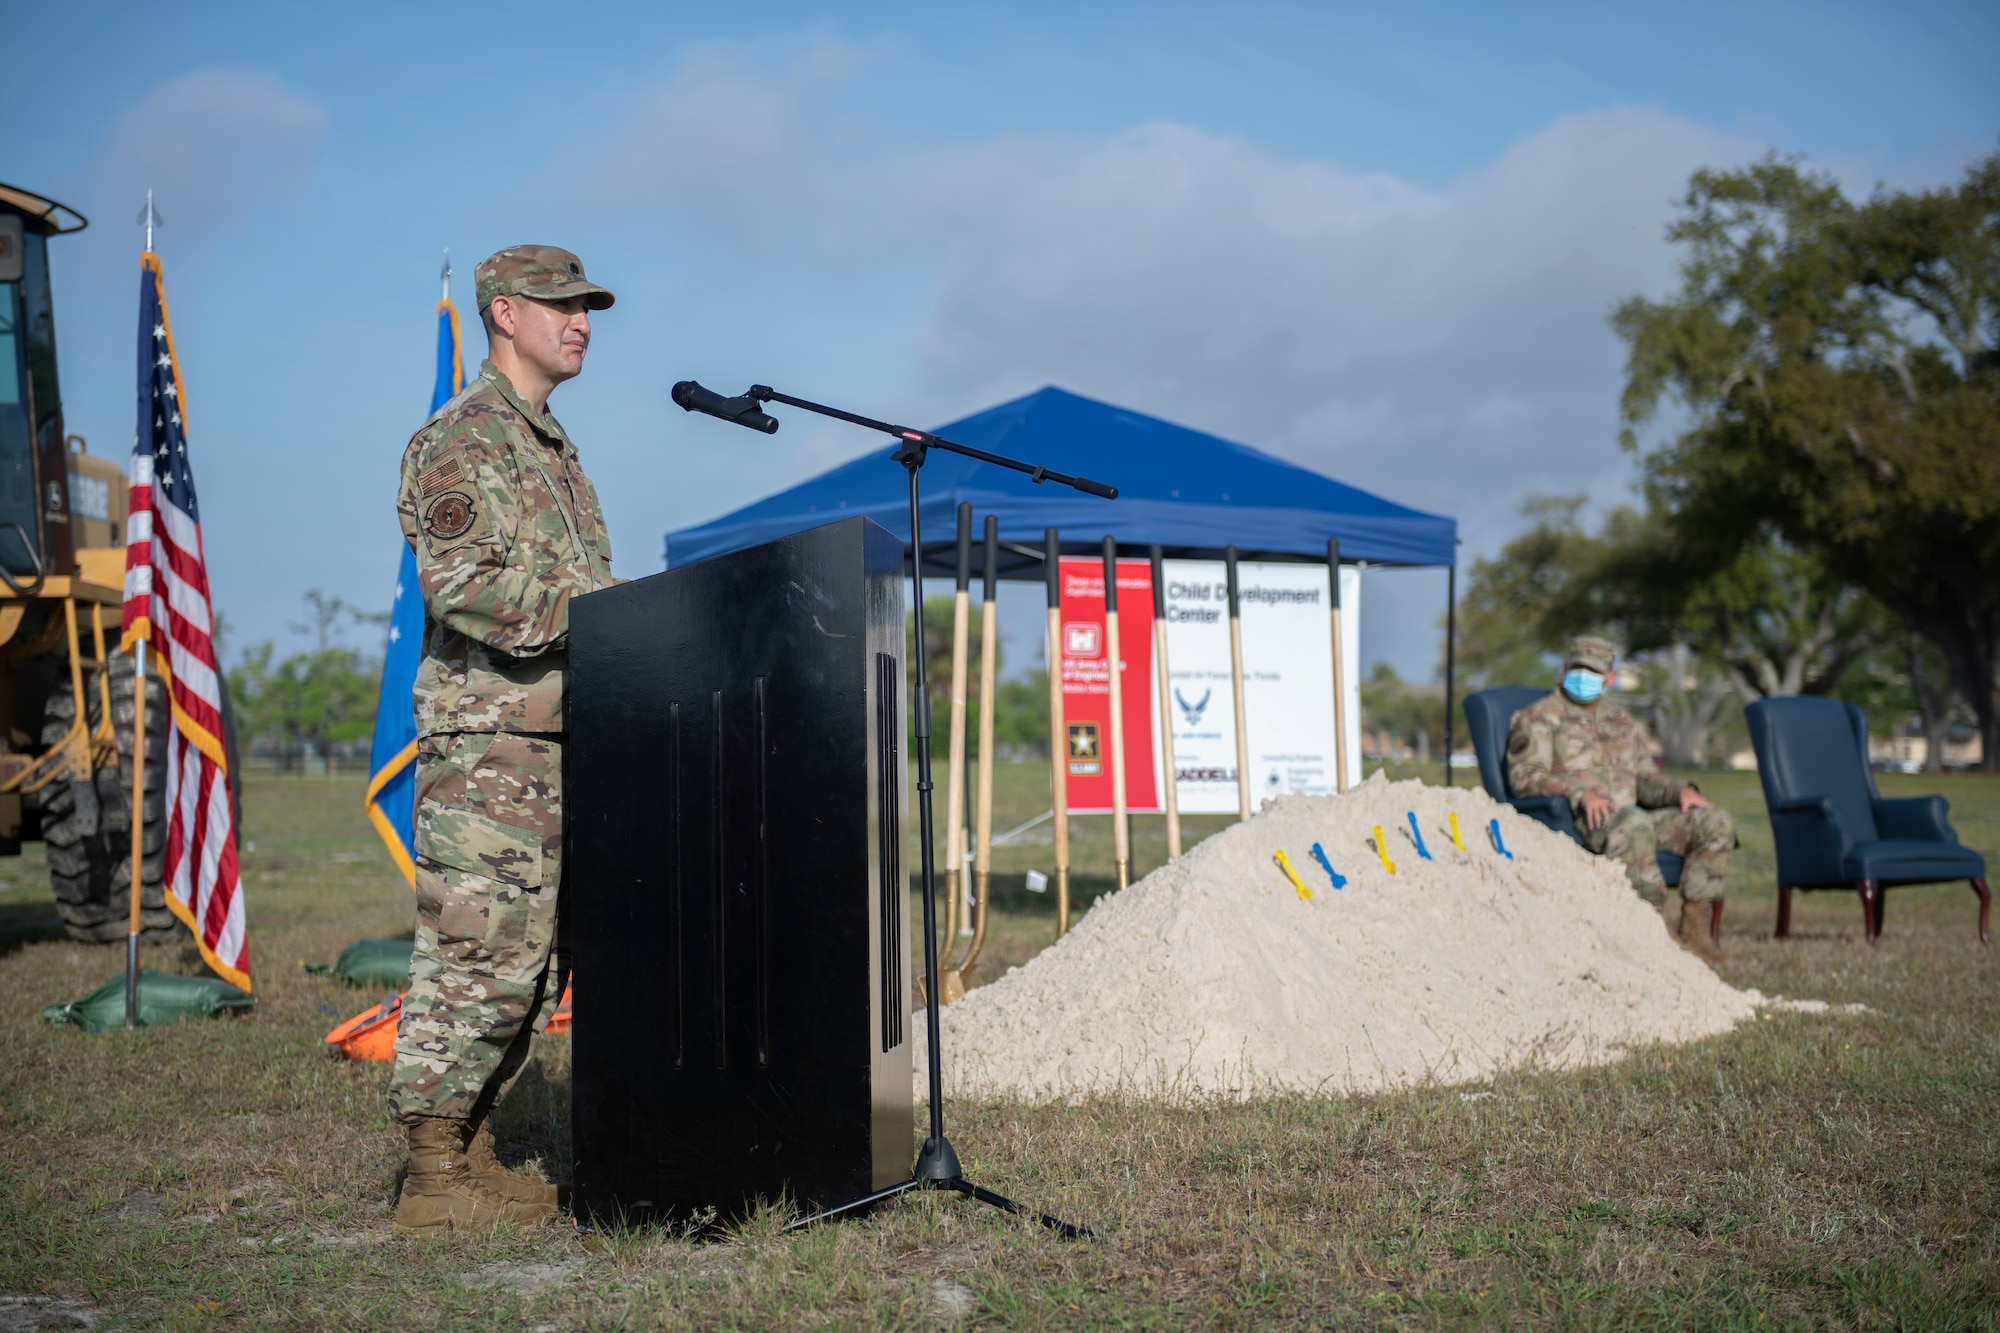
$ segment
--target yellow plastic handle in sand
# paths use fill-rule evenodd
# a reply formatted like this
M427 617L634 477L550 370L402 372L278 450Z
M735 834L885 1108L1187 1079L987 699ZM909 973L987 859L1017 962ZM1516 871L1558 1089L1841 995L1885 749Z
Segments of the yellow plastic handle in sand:
M1458 820L1455 812L1449 812L1448 817L1449 829L1454 843L1461 852L1465 850L1460 833Z
M1298 875L1284 850L1279 848L1274 854L1275 862L1293 885L1300 900L1309 901L1314 900L1314 895Z
M1373 826L1373 832L1377 851L1386 872L1391 875L1396 874L1396 866L1387 851L1386 840L1380 825Z

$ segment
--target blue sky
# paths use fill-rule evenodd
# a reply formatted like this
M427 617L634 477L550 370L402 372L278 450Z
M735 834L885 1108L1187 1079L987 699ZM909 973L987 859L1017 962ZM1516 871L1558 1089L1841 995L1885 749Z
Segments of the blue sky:
M154 187L216 596L238 645L288 635L309 586L382 608L394 579L396 462L428 399L438 260L450 245L465 308L475 259L512 242L568 244L621 300L598 321L587 373L553 398L604 495L621 575L657 570L662 532L712 517L870 447L848 430L797 420L771 441L714 428L671 407L668 386L689 375L730 389L757 380L910 422L939 423L1050 382L1242 440L1408 504L1457 516L1469 558L1517 531L1522 497L1551 490L1622 499L1633 472L1613 440L1621 354L1604 316L1626 294L1665 292L1674 270L1660 231L1691 169L1795 152L1858 191L1949 182L2000 134L2000 9L1990 4L1368 5L926 5L681 5L19 6L11 13L0 178L73 203L94 225L53 247L67 424L103 453L129 450L139 202ZM1436 659L1440 574L1371 575L1364 598L1363 656L1427 677ZM1006 610L1016 665L1032 659L1037 591Z

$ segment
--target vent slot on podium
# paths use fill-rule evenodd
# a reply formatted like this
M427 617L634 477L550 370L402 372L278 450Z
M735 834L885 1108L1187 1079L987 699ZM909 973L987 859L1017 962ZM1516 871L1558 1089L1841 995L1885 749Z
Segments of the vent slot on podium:
M899 821L900 745L897 704L900 695L902 671L894 653L876 654L877 807L879 883L878 888L880 974L881 1048L885 1054L903 1044L907 1001L903 971L904 945L900 930L905 892L900 864L901 838Z
M754 924L753 949L756 1061L759 1068L769 1068L769 905L768 844L769 822L767 770L769 739L766 711L766 678L760 675L753 679L753 726L756 844L754 850L752 897Z
M727 877L725 865L725 738L723 692L717 689L711 693L712 726L710 788L710 948L711 1012L714 1068L727 1069L727 976L726 927Z
M671 983L668 1023L672 1067L678 1071L685 1066L685 982L684 943L686 932L683 901L685 832L682 820L683 756L680 702L675 701L668 704L666 783L666 798L670 844L668 850L668 919Z

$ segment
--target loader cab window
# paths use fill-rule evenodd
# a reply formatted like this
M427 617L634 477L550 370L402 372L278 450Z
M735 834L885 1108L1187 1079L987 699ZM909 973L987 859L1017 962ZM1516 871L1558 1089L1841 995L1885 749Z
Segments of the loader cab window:
M14 282L0 283L0 408L7 409L6 421L17 428L25 430L26 410L25 378L19 335L19 284Z
M50 327L48 363L53 375L52 320L47 318L46 237L28 230L21 215L0 209L0 519L18 523L32 541L39 541L34 455L37 424L32 417L44 397L53 405L54 391L35 394L31 377L36 356L31 319L39 308ZM24 573L31 567L29 555L11 530L0 530L0 563L14 573Z
M19 523L33 541L37 533L33 459L33 431L31 426L21 288L19 281L0 281L0 519ZM30 566L16 536L10 531L0 532L0 561L16 573L25 573Z

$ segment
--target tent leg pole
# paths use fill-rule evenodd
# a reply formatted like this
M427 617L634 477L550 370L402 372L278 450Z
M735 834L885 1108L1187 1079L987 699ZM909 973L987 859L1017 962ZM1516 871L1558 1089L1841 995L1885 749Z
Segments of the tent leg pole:
M1150 551L1155 619L1154 630L1159 706L1164 803L1169 860L1177 859L1182 853L1181 832L1177 796L1177 763L1173 735L1173 703L1168 648L1165 590L1162 546L1153 545Z
M1334 744L1335 776L1335 792L1345 794L1349 788L1343 666L1342 607L1339 543L1338 538L1329 538L1328 543L1328 562L1330 585Z
M1452 761L1455 672L1455 565L1447 567L1447 634L1445 672L1445 710L1443 727L1444 749L1444 786L1453 786Z
M1231 676L1237 763L1237 781L1240 822L1247 822L1252 818L1246 709L1236 547L1230 544L1225 552L1229 628L1231 644Z
M1050 720L1050 754L1054 868L1058 939L1068 931L1070 912L1069 881L1069 826L1066 783L1068 743L1064 716L1063 661L1060 616L1061 575L1058 529L1045 529L1045 573L1047 594L1048 672Z
M1130 883L1130 836L1127 810L1123 715L1122 662L1116 580L1116 559L1114 538L1108 535L1103 538L1105 641L1109 678L1108 683L1110 762L1112 781L1114 867L1117 890L1123 891Z

